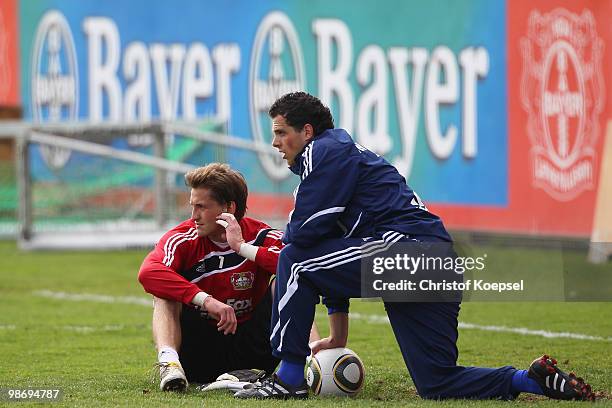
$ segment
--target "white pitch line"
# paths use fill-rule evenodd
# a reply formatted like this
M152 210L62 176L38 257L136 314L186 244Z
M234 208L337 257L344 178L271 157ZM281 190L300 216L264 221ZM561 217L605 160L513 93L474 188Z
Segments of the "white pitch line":
M473 329L487 331L510 333L514 333L524 335L530 335L539 336L547 338L565 338L596 341L605 341L609 342L612 341L612 337L595 336L577 333L565 332L554 332L543 330L535 330L524 328L517 328L504 326L488 325L478 325L470 323L459 322L459 328L466 329Z
M543 330L534 330L526 328L489 325L481 325L464 322L458 322L458 328L461 329L476 330L518 334L523 335L527 335L538 336L548 338L566 338L583 340L600 341L612 342L612 337L607 337L595 336L577 333L565 332L554 332ZM389 324L389 320L386 315L364 314L351 312L349 316L353 319L365 321L368 323L377 324Z
M83 301L101 303L107 303L111 304L115 303L126 304L135 304L143 306L151 307L153 306L153 302L151 298L147 298L134 296L116 296L82 293L76 293L56 292L48 290L39 290L32 293L37 296L60 300L79 301Z
M118 331L122 330L126 327L122 325L107 325L98 327L94 326L87 326L81 325L77 326L71 325L66 325L62 327L64 330L77 332L80 333L106 332L113 331Z
M58 328L63 329L61 330L82 333L107 332L114 331L120 331L126 329L126 326L122 325L106 325L102 326L72 325L65 325ZM15 325L0 325L0 330L16 330L18 327ZM22 329L25 327L20 327ZM27 331L27 326L25 328Z
M612 342L612 337L608 337L596 336L578 333L564 332L555 332L544 330L536 330L519 327L512 327L492 325L482 325L464 322L458 322L458 329L486 331L543 337L546 338L565 338L582 340ZM133 296L115 296L95 294L57 292L46 290L34 291L33 295L60 300L79 301L102 303L136 304L141 306L152 307L152 300L149 298ZM350 318L363 321L373 324L389 324L389 318L385 315L369 314L364 314L356 312L350 312Z

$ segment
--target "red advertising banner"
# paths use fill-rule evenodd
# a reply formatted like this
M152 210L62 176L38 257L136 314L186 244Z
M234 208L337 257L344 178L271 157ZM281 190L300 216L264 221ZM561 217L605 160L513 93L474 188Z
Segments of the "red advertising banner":
M17 37L17 0L2 0L0 3L0 106L16 106L20 104L19 96L18 65L19 61L17 51L17 46L18 42Z
M591 234L595 204L600 176L601 155L607 119L612 117L611 105L605 89L609 88L612 44L612 1L581 1L565 2L537 0L522 0L507 2L508 68L509 199L507 208L440 206L430 205L445 221L449 228L520 233L524 234L587 237Z

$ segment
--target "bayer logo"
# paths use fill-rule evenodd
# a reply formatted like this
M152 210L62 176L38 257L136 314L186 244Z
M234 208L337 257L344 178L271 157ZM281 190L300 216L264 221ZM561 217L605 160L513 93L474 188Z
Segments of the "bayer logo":
M259 25L252 49L249 78L249 100L251 127L253 136L256 141L271 144L271 126L267 112L274 101L285 93L298 90L305 90L304 62L300 45L295 29L287 16L277 11L268 14ZM280 155L275 157L259 152L259 159L267 175L274 180L282 180L290 174L286 164Z
M55 10L51 10L44 14L39 25L35 36L32 59L31 92L31 102L33 119L37 122L54 122L76 120L78 113L78 75L75 48L71 31L66 20L62 14ZM49 168L58 169L65 165L71 155L69 150L48 146L41 146L41 153Z

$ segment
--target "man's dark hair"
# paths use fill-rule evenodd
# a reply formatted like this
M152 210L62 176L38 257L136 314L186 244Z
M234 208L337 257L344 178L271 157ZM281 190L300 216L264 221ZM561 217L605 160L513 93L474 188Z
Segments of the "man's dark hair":
M319 99L314 96L304 92L292 92L284 95L275 101L269 110L269 116L273 118L279 115L284 117L288 125L299 131L303 129L304 125L308 123L313 126L315 136L328 129L334 129L333 119L330 110Z

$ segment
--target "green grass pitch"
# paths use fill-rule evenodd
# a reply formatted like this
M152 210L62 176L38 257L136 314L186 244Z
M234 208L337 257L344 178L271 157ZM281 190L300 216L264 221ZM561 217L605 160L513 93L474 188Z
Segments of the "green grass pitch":
M352 319L348 346L360 355L366 366L366 386L356 398L312 398L307 401L274 402L238 401L222 391L205 394L199 393L192 388L184 394L164 393L159 391L153 368L156 356L151 337L151 307L142 301L148 299L135 278L145 251L102 252L19 252L13 242L0 242L0 388L61 388L64 394L62 400L52 406L198 406L358 406L362 407L377 406L551 406L557 402L522 394L516 402L484 401L423 401L417 396L389 326L379 319L366 317L385 315L381 302L354 301L350 309L361 317ZM480 327L490 325L592 335L592 339L552 338L505 331L497 332L473 328L460 328L460 364L494 367L504 365L526 368L531 360L545 352L558 358L563 369L575 371L605 395L596 406L612 406L612 303L578 302L572 303L550 302L468 302L463 305L459 321ZM551 255L546 250L488 248L509 263L521 259L528 265L534 265ZM584 266L586 273L612 276L612 266ZM93 299L71 300L48 297L59 292L72 295L86 294L99 296ZM326 331L326 316L322 308L317 311L317 321L324 335ZM569 262L582 263L584 253L574 253Z

